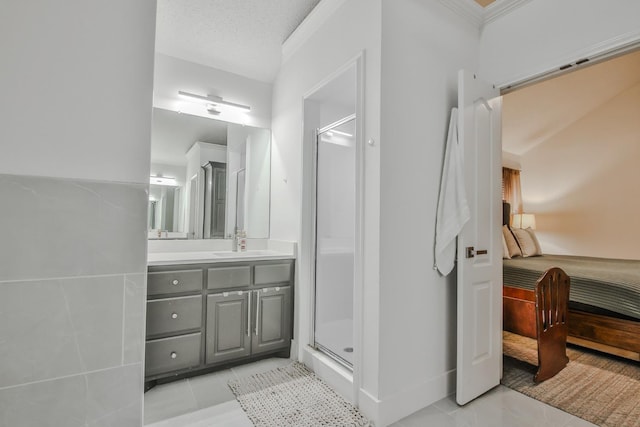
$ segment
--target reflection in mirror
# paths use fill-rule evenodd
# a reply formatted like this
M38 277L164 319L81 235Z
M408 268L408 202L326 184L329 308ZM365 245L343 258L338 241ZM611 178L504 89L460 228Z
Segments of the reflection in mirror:
M203 166L204 172L204 238L225 238L225 221L227 192L226 185L226 174L227 172L226 163L210 161Z
M270 134L269 130L234 124L229 124L227 145L228 185L227 224L226 228L228 236L236 230L246 231L247 237L261 236L268 237L269 233L270 162Z
M149 192L148 229L153 230L163 230L169 232L182 232L180 225L184 222L182 216L183 212L180 208L180 201L182 194L182 187L177 187L151 184Z
M149 194L149 238L187 238L191 239L232 238L238 230L245 231L248 238L269 238L270 160L270 130L229 123L213 119L154 108L151 155L151 183ZM174 179L168 185L153 185L157 177Z

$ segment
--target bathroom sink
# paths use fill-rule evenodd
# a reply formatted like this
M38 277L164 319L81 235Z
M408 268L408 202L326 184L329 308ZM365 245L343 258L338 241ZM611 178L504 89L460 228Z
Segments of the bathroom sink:
M212 253L217 257L224 258L237 258L259 256L273 255L276 254L272 251L264 250L247 250L249 251L242 252L226 251L216 252Z
M148 254L148 265L152 266L159 265L182 264L199 263L232 262L236 260L250 260L290 258L291 256L281 252L270 250L249 250L244 252L224 251L196 251L174 252L157 252Z

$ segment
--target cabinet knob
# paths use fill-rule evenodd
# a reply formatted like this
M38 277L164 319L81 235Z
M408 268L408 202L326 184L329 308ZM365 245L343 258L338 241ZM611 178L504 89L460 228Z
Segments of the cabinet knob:
M172 319L176 319L178 318L178 314L176 313L172 313L171 316Z
M171 352L170 356L172 360L173 359L176 359L178 355L177 354L176 352Z
M179 285L179 280L175 279L172 281L173 286L174 285Z

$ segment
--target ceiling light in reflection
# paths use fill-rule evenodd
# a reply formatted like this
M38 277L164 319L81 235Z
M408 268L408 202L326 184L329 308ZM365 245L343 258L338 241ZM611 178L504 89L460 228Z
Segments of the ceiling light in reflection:
M177 182L175 178L162 177L154 176L150 176L150 184L169 186L177 186Z

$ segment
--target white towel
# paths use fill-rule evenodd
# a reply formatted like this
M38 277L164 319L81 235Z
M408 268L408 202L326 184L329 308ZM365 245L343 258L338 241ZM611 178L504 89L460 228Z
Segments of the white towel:
M441 274L446 276L452 271L456 254L456 238L465 224L470 218L470 212L467 201L465 189L463 160L461 148L458 143L457 121L458 113L457 108L452 108L449 129L445 152L437 211L436 224L435 266Z

